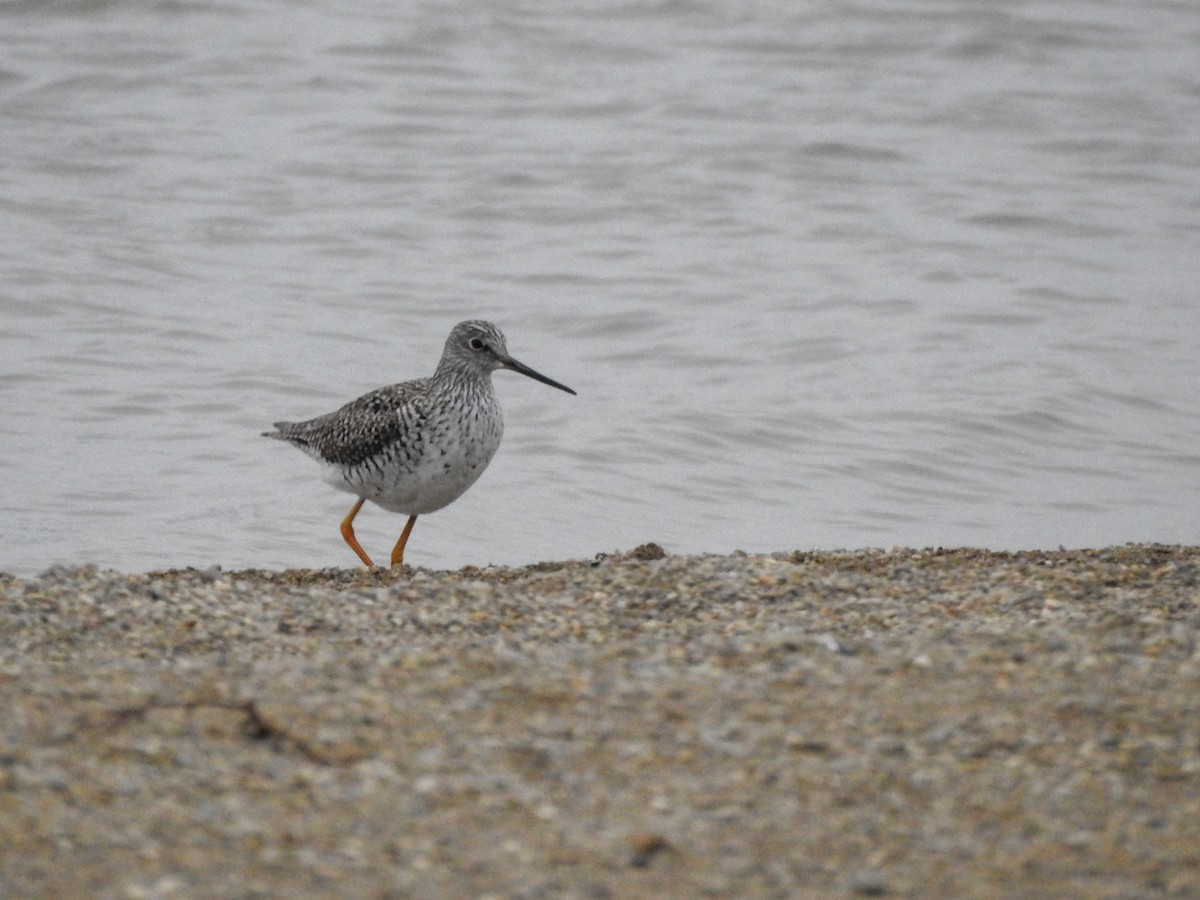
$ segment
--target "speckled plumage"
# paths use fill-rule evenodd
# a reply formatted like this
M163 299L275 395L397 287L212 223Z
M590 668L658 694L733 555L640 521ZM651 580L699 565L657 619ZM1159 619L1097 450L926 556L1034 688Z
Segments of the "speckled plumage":
M278 422L264 435L289 442L322 464L326 481L361 498L343 524L343 537L368 566L372 564L354 538L351 522L365 499L388 510L410 515L409 522L393 553L393 565L401 564L404 544L416 516L439 510L455 500L478 479L498 448L503 432L503 417L489 376L497 368L509 368L572 394L571 390L509 357L504 336L493 324L467 320L452 330L434 375L374 390L321 417L299 422Z

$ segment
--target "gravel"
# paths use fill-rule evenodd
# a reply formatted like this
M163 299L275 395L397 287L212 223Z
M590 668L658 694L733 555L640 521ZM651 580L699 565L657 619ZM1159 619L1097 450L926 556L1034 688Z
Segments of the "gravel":
M1096 550L1012 553L943 549L675 557L650 543L629 553L517 569L265 571L180 570L130 575L90 568L55 568L29 580L0 575L0 896L501 898L751 897L1200 897L1200 547L1133 545Z

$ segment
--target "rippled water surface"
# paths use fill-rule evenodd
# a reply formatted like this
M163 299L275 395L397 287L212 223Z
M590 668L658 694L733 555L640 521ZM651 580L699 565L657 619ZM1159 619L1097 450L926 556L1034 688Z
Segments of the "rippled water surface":
M675 552L945 544L1005 548L1200 539L1200 4L917 0L883 3L662 2L330 3L27 2L0 5L0 568L25 574L60 561L135 570L180 565L317 566L357 564L336 530L352 499L323 485L311 460L258 434L274 420L318 415L375 386L431 373L449 326L466 317L495 319L518 358L577 389L575 399L508 372L495 375L508 418L505 443L483 480L450 508L419 521L407 561L438 567L585 556L654 539ZM363 545L383 558L404 521L371 507L357 519Z

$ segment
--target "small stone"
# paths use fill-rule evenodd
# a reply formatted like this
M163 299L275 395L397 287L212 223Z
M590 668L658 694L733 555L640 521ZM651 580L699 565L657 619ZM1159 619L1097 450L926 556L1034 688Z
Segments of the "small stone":
M646 832L632 834L629 839L630 852L630 865L634 867L646 867L654 857L670 847L669 841L660 834Z
M851 879L850 890L855 896L878 897L888 896L892 891L887 881L880 872L860 872Z
M824 633L813 636L812 641L819 646L830 651L835 653L840 652L842 648L838 641L832 634L827 633Z
M633 558L642 561L651 561L665 558L666 552L661 546L653 542L648 542L637 547L629 554Z

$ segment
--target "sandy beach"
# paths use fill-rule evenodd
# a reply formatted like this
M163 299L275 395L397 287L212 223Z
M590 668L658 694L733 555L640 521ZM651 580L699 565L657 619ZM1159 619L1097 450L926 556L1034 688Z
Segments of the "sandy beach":
M1133 545L1095 550L1004 554L972 550L910 550L673 557L652 544L587 560L479 570L172 571L131 575L89 568L52 570L29 580L0 575L0 895L7 897L374 897L620 898L637 897L1200 897L1200 547Z

